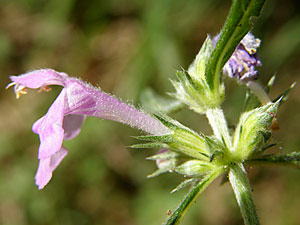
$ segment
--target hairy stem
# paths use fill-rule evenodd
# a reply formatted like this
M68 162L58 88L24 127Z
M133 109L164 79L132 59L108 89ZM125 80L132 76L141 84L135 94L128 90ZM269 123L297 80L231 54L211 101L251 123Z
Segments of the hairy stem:
M221 142L225 144L226 147L230 150L232 150L232 141L229 132L226 119L225 118L223 111L221 108L215 107L217 108L212 108L207 110L206 113L209 123L216 137L220 139Z
M258 225L260 224L258 218L255 207L253 199L251 194L251 190L246 172L242 164L235 164L231 166L229 173L229 180L233 189L237 201L240 208L241 213L243 217L245 225Z

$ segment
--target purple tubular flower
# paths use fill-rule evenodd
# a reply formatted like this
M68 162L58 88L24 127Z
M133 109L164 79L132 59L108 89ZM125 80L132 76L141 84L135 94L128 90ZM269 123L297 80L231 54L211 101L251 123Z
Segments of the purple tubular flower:
M90 85L77 78L70 77L65 73L55 71L51 69L42 69L23 74L19 76L10 76L12 82L6 87L14 86L17 99L22 94L26 94L26 88L38 89L47 91L51 89L47 85L58 85L63 86L62 91L44 116L34 123L32 129L40 138L40 143L38 157L40 161L38 169L35 178L37 186L41 189L50 181L53 172L67 154L67 150L62 145L64 139L68 140L73 138L79 134L82 124L86 116L92 116L112 120L123 123L142 130L147 133L154 135L161 135L171 133L171 131L155 118L127 104L112 96L101 91L101 90Z
M259 46L261 41L249 32L241 41L232 55L223 68L223 73L230 77L234 77L243 82L246 82L256 80L258 77L258 73L255 67L262 65L260 60L258 59L256 51ZM216 43L220 35L217 35L212 42Z

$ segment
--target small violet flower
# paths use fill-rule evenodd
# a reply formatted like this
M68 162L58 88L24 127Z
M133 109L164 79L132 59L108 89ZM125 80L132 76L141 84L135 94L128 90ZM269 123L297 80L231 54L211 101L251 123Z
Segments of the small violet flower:
M47 85L58 85L63 86L62 91L44 116L34 123L32 130L39 135L40 143L38 157L40 161L35 178L37 186L41 189L50 181L53 172L67 154L67 150L62 145L64 139L68 140L73 138L80 133L81 126L86 116L92 116L124 123L153 135L159 135L171 133L169 129L163 125L160 121L145 113L94 87L76 78L70 77L65 73L55 71L51 69L42 69L26 73L19 76L10 76L12 82L6 87L14 86L14 90L17 98L26 93L26 88L38 89L47 91L51 89Z
M258 78L258 73L255 67L263 65L259 59L258 59L256 51L259 46L261 41L252 34L248 33L241 41L232 55L223 68L223 73L232 78L234 77L243 82L253 81ZM214 38L214 44L218 41L219 35Z

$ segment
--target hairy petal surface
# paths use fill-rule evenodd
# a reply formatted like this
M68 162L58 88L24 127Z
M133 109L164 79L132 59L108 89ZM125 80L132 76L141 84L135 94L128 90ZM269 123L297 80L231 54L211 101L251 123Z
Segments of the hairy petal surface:
M18 76L10 76L10 79L17 84L20 84L28 88L34 89L49 85L59 85L63 86L64 82L64 80L69 76L65 73L61 72L57 72L51 69L40 69L42 70L37 70L25 73Z

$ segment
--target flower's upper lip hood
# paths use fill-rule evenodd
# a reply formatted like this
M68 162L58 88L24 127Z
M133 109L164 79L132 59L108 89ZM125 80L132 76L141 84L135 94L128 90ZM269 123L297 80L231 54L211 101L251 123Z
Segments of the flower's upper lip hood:
M37 70L33 71L17 76L10 76L10 79L15 83L23 86L28 88L35 89L40 88L44 86L51 85L59 85L64 86L64 81L70 77L65 73L61 72L57 72L51 69L40 69L42 70Z

